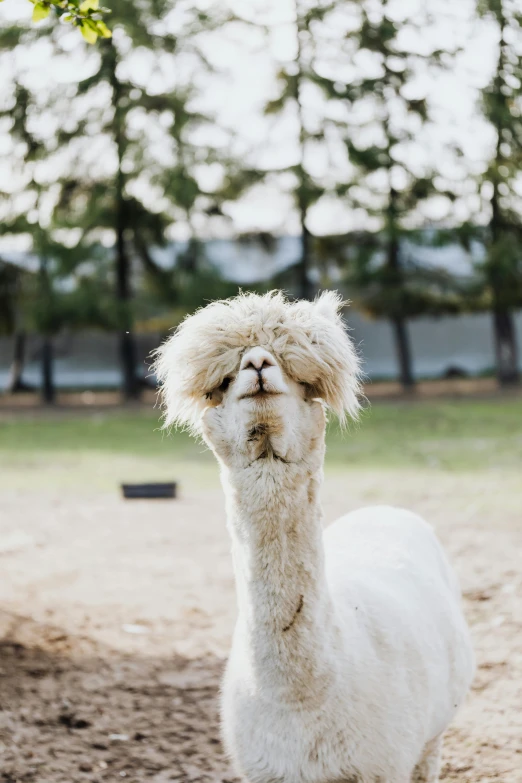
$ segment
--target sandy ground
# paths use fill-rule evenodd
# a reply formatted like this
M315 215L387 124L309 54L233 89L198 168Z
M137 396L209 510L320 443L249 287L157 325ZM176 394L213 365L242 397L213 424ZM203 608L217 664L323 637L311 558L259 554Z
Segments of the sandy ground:
M122 501L117 494L53 490L42 486L30 492L6 484L0 496L0 781L50 783L169 781L231 782L236 780L220 748L217 710L219 680L234 621L235 600L221 492L213 471L202 481L187 482L177 501ZM443 781L515 783L522 780L522 524L520 476L490 473L464 475L400 471L328 473L323 494L327 521L362 504L385 502L405 504L423 514L435 525L460 574L478 657L478 671L472 694L446 738L442 777Z

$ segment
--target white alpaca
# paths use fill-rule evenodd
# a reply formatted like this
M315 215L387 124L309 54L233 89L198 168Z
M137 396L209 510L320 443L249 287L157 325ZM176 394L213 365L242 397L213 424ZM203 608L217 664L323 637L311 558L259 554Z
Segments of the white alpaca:
M329 292L315 302L287 302L281 294L247 295L210 305L188 318L158 352L156 370L163 385L168 423L187 425L203 436L221 464L237 587L238 617L223 687L222 715L225 743L241 774L251 783L435 783L438 779L441 737L467 693L473 673L472 653L456 579L430 526L412 512L388 507L367 508L345 516L323 532L319 495L324 455L325 405L341 416L357 414L358 361L339 315L339 297Z

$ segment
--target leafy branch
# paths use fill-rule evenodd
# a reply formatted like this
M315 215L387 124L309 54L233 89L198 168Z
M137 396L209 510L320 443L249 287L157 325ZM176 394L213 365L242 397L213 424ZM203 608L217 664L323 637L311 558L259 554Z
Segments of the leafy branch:
M84 39L90 44L95 44L99 37L110 38L112 34L103 17L111 11L107 8L99 6L99 0L29 0L33 5L32 21L36 23L46 19L53 9L63 23L68 23L79 28Z

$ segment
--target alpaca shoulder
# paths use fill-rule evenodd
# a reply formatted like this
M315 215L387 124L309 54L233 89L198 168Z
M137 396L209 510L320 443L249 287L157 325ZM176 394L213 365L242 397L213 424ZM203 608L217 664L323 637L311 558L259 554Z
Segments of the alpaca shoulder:
M383 569L387 572L386 579L393 579L394 571L402 579L405 570L417 579L420 573L424 578L442 581L456 597L461 596L458 582L432 526L418 515L405 509L389 506L370 506L352 512L340 518L325 530L324 541L328 567L335 571L355 567L361 576L365 568L370 578Z

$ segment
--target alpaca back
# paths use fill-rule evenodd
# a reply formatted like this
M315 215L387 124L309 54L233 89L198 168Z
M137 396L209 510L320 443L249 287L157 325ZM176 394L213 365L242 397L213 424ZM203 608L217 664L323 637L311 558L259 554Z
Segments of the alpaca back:
M473 676L474 666L470 637L460 604L460 590L457 579L430 525L416 515L406 510L383 506L366 508L341 518L324 532L327 580L340 627L350 651L351 676L357 671L356 681L367 683L359 688L361 698L372 704L378 692L380 708L389 699L391 717L399 705L399 714L395 719L406 727L405 713L414 714L419 737L427 743L445 729L465 697Z
M388 506L374 506L360 509L340 518L326 529L324 535L324 546L330 554L329 558L330 568L335 569L342 565L366 569L369 578L377 569L396 570L406 569L412 576L420 572L424 577L442 581L458 601L461 594L457 578L431 525L415 513L405 509Z

